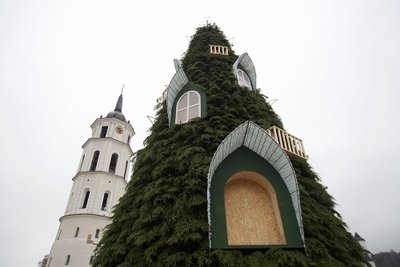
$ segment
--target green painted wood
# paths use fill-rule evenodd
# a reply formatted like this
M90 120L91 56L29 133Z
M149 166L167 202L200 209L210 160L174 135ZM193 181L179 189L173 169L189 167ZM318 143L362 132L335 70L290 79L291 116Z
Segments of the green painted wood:
M275 169L265 160L247 147L241 146L226 158L222 162L218 167L213 176L210 192L211 202L210 208L211 216L211 248L221 248L226 249L243 248L248 249L273 247L292 248L301 248L304 246L297 221L290 194L283 179ZM226 221L224 199L224 188L229 178L236 173L243 171L251 171L259 173L271 183L276 193L282 220L287 245L282 245L236 246L228 245L227 236Z

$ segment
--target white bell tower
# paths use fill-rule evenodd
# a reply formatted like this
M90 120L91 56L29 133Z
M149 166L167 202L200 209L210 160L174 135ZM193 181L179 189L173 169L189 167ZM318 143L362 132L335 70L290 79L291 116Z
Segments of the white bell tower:
M120 197L124 194L128 179L130 162L133 153L129 144L131 138L135 133L133 128L122 113L122 93L118 99L115 110L109 113L105 118L101 117L95 120L91 126L93 135L83 144L83 151L76 175L72 178L73 184L64 215L59 219L60 223L59 229L49 255L47 267L69 266L78 267L91 266L93 252L102 234L103 228L110 223L111 212L113 207L118 203Z

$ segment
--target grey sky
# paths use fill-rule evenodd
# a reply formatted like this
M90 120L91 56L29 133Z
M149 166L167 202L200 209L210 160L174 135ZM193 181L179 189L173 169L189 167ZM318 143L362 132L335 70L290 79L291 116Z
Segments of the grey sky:
M2 217L0 231L0 266L35 266L42 256L49 252L58 227L58 220L63 214L72 183L81 154L81 146L91 134L90 125L99 115L104 115L113 109L121 88L125 83L123 112L131 122L137 134L132 140L132 150L139 150L151 124L146 115L153 116L153 106L174 74L173 58L179 58L186 51L190 37L207 19L216 23L223 30L237 54L248 52L255 64L260 91L271 99L279 99L272 106L282 119L287 130L303 140L311 164L338 203L337 207L352 233L356 231L364 238L372 252L393 250L400 251L400 196L397 191L400 187L400 168L397 157L400 150L400 127L398 118L400 113L400 3L396 1L300 1L195 1L143 1L139 4L132 1L63 1L59 0L25 1L1 0L0 5L0 152L2 193L0 211Z

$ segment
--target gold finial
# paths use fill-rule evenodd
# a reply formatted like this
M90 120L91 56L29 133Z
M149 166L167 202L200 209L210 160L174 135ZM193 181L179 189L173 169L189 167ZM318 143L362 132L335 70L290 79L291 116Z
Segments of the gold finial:
M125 86L124 83L121 89L121 94L122 96L123 92Z

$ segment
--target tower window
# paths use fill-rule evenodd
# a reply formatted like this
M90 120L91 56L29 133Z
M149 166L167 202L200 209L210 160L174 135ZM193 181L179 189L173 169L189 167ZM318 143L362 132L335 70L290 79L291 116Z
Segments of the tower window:
M99 155L100 151L95 151L93 155L92 161L91 164L90 171L95 171L97 166Z
M91 256L89 262L90 265L92 265L93 261L93 256Z
M116 168L118 159L118 154L114 153L111 158L109 168L109 172L114 173L115 173Z
M67 256L66 260L65 265L69 265L70 259L70 255L67 255Z
M85 209L87 206L90 194L90 190L86 190L84 200L82 205L82 209Z
M83 170L82 169L83 164L85 156L85 154L84 153L81 160L78 170L79 171Z
M198 92L194 91L189 91L181 96L177 103L176 114L176 123L180 124L188 122L191 119L198 117L200 117L201 112L200 105L200 96Z
M100 233L100 229L96 229L95 238L99 238Z
M248 76L243 70L239 69L238 68L237 73L238 84L241 86L248 87L246 88L252 89L250 78Z
M108 130L108 126L103 126L101 129L100 138L105 138Z
M128 136L127 143L129 144L131 136L129 134Z
M59 231L56 239L59 240L62 230L61 228Z
M126 181L127 180L127 176L126 178L127 174L128 161L126 161L124 173L124 177Z
M74 237L78 237L79 231L80 230L79 227L77 227L75 233Z
M107 210L107 206L109 194L107 191L106 193L104 193L102 204L101 209L102 211L106 211Z

